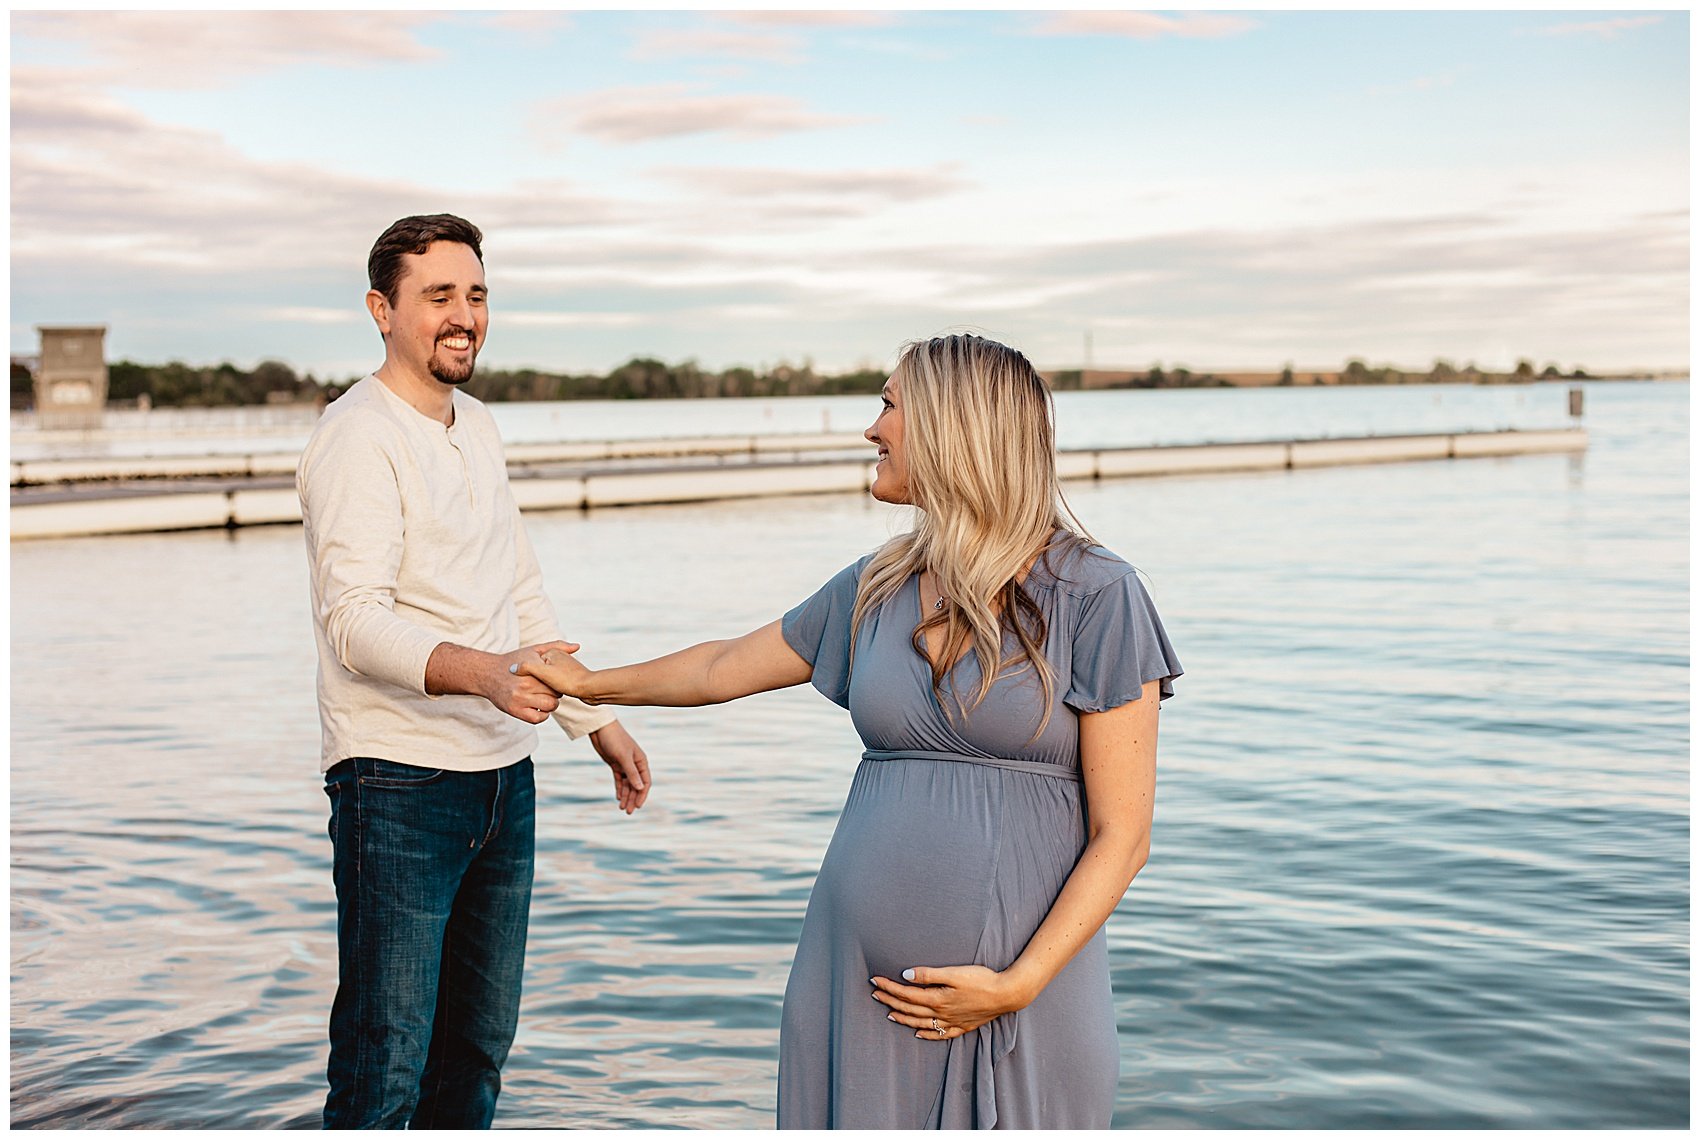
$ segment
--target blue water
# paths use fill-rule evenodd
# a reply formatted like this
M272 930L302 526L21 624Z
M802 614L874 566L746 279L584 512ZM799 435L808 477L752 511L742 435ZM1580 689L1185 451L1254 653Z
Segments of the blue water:
M1071 484L1073 506L1097 535L1144 569L1188 672L1164 713L1153 855L1108 926L1123 1060L1116 1124L1127 1127L1686 1127L1689 1117L1689 874L1688 385L1588 384L1586 454ZM317 1124L336 951L300 529L285 527L15 544L12 553L12 1124L37 1127L297 1127ZM601 764L551 728L539 748L540 854L523 1015L497 1123L533 1127L763 1127L771 1124L779 1001L804 902L859 752L844 713L804 689L705 710L634 710L625 717L652 754L659 782L650 806L630 820L612 809ZM633 658L765 623L901 524L895 511L849 495L527 516L567 630L598 660ZM1221 439L1266 424L1271 393L1209 393Z
M1566 422L1566 382L1486 386L1466 384L1232 389L1061 392L1056 396L1059 446L1068 449L1552 427ZM872 396L503 403L489 405L505 442L520 443L862 431L872 420L879 402ZM109 410L98 431L36 431L31 414L14 414L10 441L12 460L223 454L268 454L301 450L319 414L311 407L282 407Z

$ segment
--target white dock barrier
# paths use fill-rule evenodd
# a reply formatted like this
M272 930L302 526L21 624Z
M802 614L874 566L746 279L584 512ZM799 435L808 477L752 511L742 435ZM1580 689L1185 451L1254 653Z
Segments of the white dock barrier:
M1205 473L1278 469L1287 467L1289 443L1261 443L1255 444L1202 445L1107 451L1099 453L1098 475L1102 478L1167 474Z
M1483 457L1515 455L1543 451L1583 450L1586 446L1586 434L1580 429L1559 429L1546 431L1459 434L1452 437L1454 457Z
M581 476L561 476L557 477L511 478L510 484L520 511L568 508L582 508L585 503L585 479Z
M293 486L260 488L238 488L229 490L229 512L227 524L220 525L240 526L279 523L300 523L301 515L298 493Z
M1289 465L1295 468L1449 458L1451 454L1451 436L1413 436L1401 437L1305 441L1295 441L1289 445Z
M579 448L625 447L629 445L531 445L510 449L513 493L521 510L576 509L866 490L874 468L866 457L802 459L802 452L846 447L853 436L772 437L788 445L760 448L774 455L748 461L642 467L627 463L581 471L528 471L527 465L583 461ZM20 539L229 527L301 521L297 493L278 468L284 456L269 463L236 466L212 456L185 463L185 471L246 480L223 486L159 487L74 491L14 490L10 513L12 540ZM1299 469L1337 465L1577 451L1587 448L1587 433L1583 429L1545 430L1076 451L1058 453L1058 473L1065 480ZM672 459L706 453L675 450L702 441L647 441L664 449L645 453L647 458ZM777 455L785 451L800 456L788 462ZM617 462L603 453L600 462Z
M606 441L508 444L504 449L510 466L610 461L650 458L685 458L703 456L748 456L798 452L854 450L870 446L860 433L816 433L790 435L672 438ZM10 465L12 486L161 478L208 477L257 477L294 474L299 458L299 451L201 456L148 456L132 458L13 460Z
M596 507L701 501L719 499L864 490L870 484L872 464L864 460L859 462L825 463L804 463L623 473L591 474L584 479L584 507Z
M10 514L12 540L24 539L227 527L230 519L230 495L222 490L168 494L145 494L111 498L88 498L13 505Z

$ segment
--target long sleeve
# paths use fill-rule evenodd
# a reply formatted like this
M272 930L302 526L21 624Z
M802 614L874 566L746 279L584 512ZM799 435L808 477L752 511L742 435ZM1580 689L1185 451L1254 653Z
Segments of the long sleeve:
M561 639L556 613L544 589L542 571L516 504L509 492L506 497L513 524L516 576L512 594L519 624L521 647ZM618 719L612 709L590 706L571 697L563 697L552 716L572 740L594 731Z
M298 474L298 489L303 505L309 560L319 618L337 661L349 671L424 694L426 662L443 637L394 613L403 549L403 513L397 474L390 458L377 445L356 433L343 433L336 446L312 447L304 454Z

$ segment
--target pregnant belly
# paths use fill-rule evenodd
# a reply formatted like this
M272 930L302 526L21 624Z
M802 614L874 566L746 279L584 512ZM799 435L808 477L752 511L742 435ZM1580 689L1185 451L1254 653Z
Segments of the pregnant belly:
M809 924L823 924L814 933L843 949L859 948L871 972L894 978L910 966L967 964L978 961L983 935L994 910L996 865L1003 822L1004 791L998 771L973 764L918 759L862 762L816 882L810 905Z

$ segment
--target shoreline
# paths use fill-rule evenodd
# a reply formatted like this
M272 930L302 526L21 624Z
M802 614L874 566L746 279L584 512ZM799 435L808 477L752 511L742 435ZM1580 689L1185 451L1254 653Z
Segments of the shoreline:
M1687 369L1648 369L1592 374L1578 368L1567 374L1550 365L1537 374L1525 359L1513 372L1484 371L1467 364L1462 370L1442 361L1427 370L1409 370L1390 365L1371 367L1354 358L1342 369L1287 368L1277 371L1235 369L1193 370L1185 366L1133 368L1076 367L1038 370L1054 392L1124 390L1182 390L1321 387L1336 388L1405 386L1518 386L1551 383L1688 381ZM612 385L612 379L629 365L604 377L578 377L528 369L486 368L465 389L484 403L507 403L808 398L878 394L887 374L870 368L843 374L820 374L783 367L758 381L734 383L697 370L689 362L676 368L653 361L657 373L639 384ZM222 400L209 399L205 388L199 394L208 403L158 397L150 383L137 395L135 382L111 379L103 410L135 411L203 409L262 410L284 415L305 408L322 408L358 379L323 381L298 377L286 366L268 362L289 375L276 386L224 389ZM14 390L13 420L38 414L22 393ZM109 366L110 371L158 372L161 366L142 366L123 360Z
M521 511L578 510L814 494L866 492L875 466L865 457L843 456L840 439L822 435L786 455L779 449L719 454L719 462L707 462L705 452L678 453L675 462L604 459L590 465L558 454L509 455L512 491ZM216 529L301 522L300 505L287 455L234 457L248 465L216 472L179 466L150 480L109 473L135 467L108 463L106 482L21 487L16 464L9 517L12 541L132 533ZM1293 472L1317 467L1580 452L1589 446L1586 429L1568 428L1302 439L1058 451L1058 476L1067 481L1174 475ZM99 464L84 464L83 478L94 478ZM262 457L272 461L262 470L254 461Z

